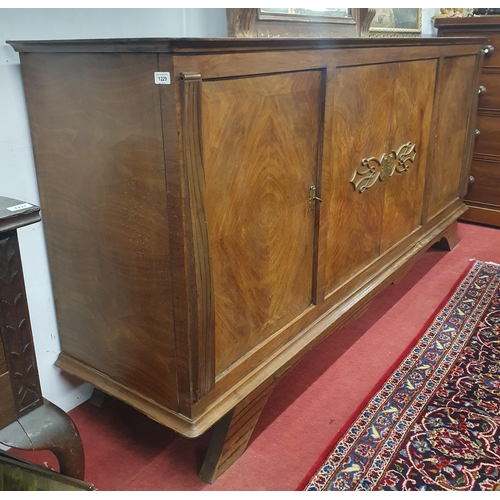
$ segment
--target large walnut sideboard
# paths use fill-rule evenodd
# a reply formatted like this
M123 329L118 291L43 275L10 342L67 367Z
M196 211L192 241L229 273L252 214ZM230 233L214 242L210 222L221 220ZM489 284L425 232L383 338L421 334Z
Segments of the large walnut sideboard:
M469 206L469 210L462 216L463 220L500 227L500 74L500 16L496 15L459 18L436 18L434 22L439 36L450 37L465 36L469 37L482 36L489 38L479 79L478 93L477 132L469 181L469 187L465 197L465 203Z
M466 209L464 201L474 139L478 79L485 39L357 39L130 39L8 42L19 52L37 173L62 349L57 365L185 436L196 437L215 425L212 441L200 475L211 482L243 452L263 406L281 376L324 337L361 314L378 291L401 278L421 252L443 239L452 247L457 241L457 219Z

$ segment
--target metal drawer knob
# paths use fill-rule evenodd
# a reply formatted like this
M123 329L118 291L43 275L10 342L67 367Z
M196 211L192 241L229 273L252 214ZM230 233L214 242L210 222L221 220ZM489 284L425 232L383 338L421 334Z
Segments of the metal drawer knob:
M478 90L478 94L481 95L485 93L486 93L486 87L485 87L481 85L482 86L479 86Z
M491 45L486 45L483 50L483 51L485 55L486 56L490 55L494 50L494 47Z
M473 184L475 181L475 177L471 175L469 177L469 184Z
M479 129L475 129L475 135L476 137L480 135L480 131Z

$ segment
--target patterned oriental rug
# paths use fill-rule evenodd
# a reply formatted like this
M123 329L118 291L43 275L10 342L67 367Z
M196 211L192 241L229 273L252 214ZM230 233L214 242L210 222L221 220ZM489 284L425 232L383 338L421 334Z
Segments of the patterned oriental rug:
M500 490L500 264L475 262L419 340L359 414L316 471L300 488L306 490L394 490L398 491L417 490L435 491L448 490Z

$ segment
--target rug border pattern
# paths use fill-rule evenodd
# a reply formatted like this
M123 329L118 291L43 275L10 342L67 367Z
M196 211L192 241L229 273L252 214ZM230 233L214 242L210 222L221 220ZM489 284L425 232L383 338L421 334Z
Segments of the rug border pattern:
M500 268L498 264L476 261L461 280L452 295L447 299L421 337L376 393L362 409L326 459L307 482L303 489L308 491L323 490L332 485L332 477L337 477L335 489L372 490L377 484L407 431L453 365L483 314L500 281L500 275L491 272L494 268L498 273ZM375 454L364 458L358 454L353 462L350 450L363 439L372 440L377 439L374 423L380 417L400 420L385 439L378 435L381 444L375 446ZM466 306L467 294L475 280L483 272L489 277L480 298L469 311ZM399 384L405 380L411 386L406 388L412 390L412 397L403 403L400 408L395 407L393 397L399 388ZM433 367L431 377L423 377L423 383L413 385L410 381L411 376L427 372ZM441 330L449 321L454 315L455 328L448 325L447 329ZM432 361L426 357L431 352L440 354ZM364 468L370 465L369 477L363 477ZM392 404L387 409L390 400Z

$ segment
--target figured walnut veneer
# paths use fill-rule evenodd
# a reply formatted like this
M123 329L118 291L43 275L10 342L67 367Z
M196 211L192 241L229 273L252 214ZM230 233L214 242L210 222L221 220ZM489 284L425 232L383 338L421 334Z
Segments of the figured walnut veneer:
M308 39L142 40L11 42L20 53L62 349L57 364L184 435L197 436L219 421L202 474L210 482L241 453L274 382L327 334L362 314L375 294L390 283L399 280L422 251L445 237L451 248L456 242L456 220L465 210L463 201L474 137L477 76L485 40L427 39ZM359 193L350 181L365 159L371 166L376 158L386 178ZM155 85L154 72L171 72L171 85Z

